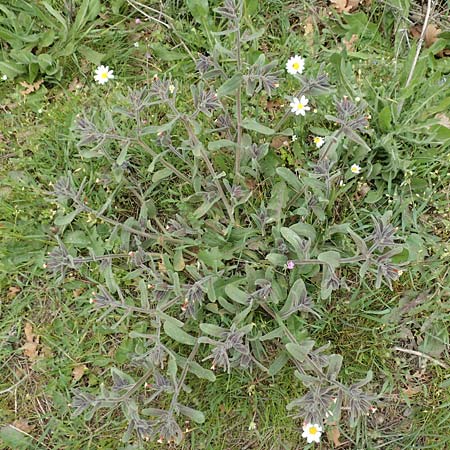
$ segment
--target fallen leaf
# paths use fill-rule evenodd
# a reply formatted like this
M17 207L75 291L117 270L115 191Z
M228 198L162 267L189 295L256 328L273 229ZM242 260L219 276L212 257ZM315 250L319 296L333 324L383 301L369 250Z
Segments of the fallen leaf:
M29 424L27 419L19 419L17 420L16 420L10 425L17 429L23 432L28 434L33 430L34 426Z
M15 286L10 286L12 287L9 287L7 295L6 294L7 299L12 299L16 297L16 296L21 290L20 288Z
M74 298L77 298L81 296L84 291L84 288L76 288L78 289L74 289L73 294Z
M358 35L354 34L353 34L349 40L343 39L343 42L347 50L347 51L351 52L355 50L354 44L358 39Z
M450 118L444 114L442 113L440 113L435 116L435 117L439 119L439 124L445 127L450 129Z
M42 79L37 81L36 82L31 84L26 82L27 81L22 81L19 83L22 87L26 88L22 91L20 91L21 94L26 96L38 90L44 80Z
M417 394L421 392L422 389L421 388L417 386L415 387L410 386L402 390L402 393L408 397L409 398L410 398Z
M332 426L328 434L329 434L329 436L333 442L335 447L339 447L340 446L344 444L339 440L340 436L340 432L338 427L336 426Z
M26 357L28 357L31 361L35 361L38 357L38 353L39 337L33 334L33 329L31 323L27 322L25 325L24 330L26 342L22 348Z
M82 83L80 83L79 79L75 77L69 85L68 89L71 93L72 92L79 89L83 86Z
M439 33L440 35L441 30L437 28L434 24L429 24L426 30L425 35L425 47L430 47L438 38Z
M282 136L277 136L272 139L271 144L270 144L273 148L278 149L284 146L288 146L289 144L289 142L287 138Z
M341 13L346 11L347 1L348 0L330 0L330 1L338 12Z
M308 46L312 46L314 42L314 27L313 20L311 16L310 16L306 19L304 27L304 33Z
M360 0L330 0L330 1L338 12L340 13L347 12L347 13L355 9L359 6L360 2Z
M358 7L360 3L360 0L348 0L347 2L346 11L349 12Z
M83 364L81 365L82 364L75 366L72 371L73 382L74 381L79 381L83 376L86 370L88 369L86 365Z

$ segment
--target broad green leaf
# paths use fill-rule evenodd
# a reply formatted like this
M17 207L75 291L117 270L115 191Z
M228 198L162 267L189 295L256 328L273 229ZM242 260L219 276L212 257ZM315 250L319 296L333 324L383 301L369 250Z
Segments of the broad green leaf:
M236 143L232 141L225 139L220 139L216 141L209 142L208 147L209 150L213 151L218 150L222 148L229 147L236 147Z
M178 327L170 321L165 321L163 327L166 334L174 340L183 344L190 345L195 345L197 339L191 335L190 335L180 328Z
M338 252L334 251L327 251L319 254L317 258L319 260L324 262L334 269L340 266L340 255Z
M294 305L298 305L301 299L307 295L307 291L304 283L302 279L298 278L294 283L291 288L285 303L282 308L279 312L280 317L286 318L292 313L290 312Z
M200 328L203 332L216 337L222 337L224 332L226 332L226 329L216 325L207 323L202 323L198 326L200 326Z
M266 259L271 262L274 266L280 267L284 266L287 262L287 256L283 254L271 253L266 256Z
M183 271L185 267L185 261L184 261L182 249L177 249L174 255L174 260L173 264L175 271L180 272L178 271Z
M230 299L234 301L243 305L247 306L249 302L248 301L249 295L245 292L240 289L233 284L228 284L225 288L225 292Z
M250 118L245 118L242 122L242 127L248 130L256 131L257 132L266 135L270 135L274 134L274 130L261 124L255 120Z
M240 73L236 73L233 77L229 79L221 86L219 88L217 91L217 96L219 97L223 97L229 95L234 94L239 87L241 83L242 79L242 74Z
M188 370L199 378L208 380L209 381L214 382L216 379L214 372L201 366L201 365L194 361L190 361ZM178 365L182 368L184 368L187 362L187 359L179 355L175 355L176 361Z
M200 411L180 404L178 404L177 407L180 413L186 416L191 419L195 422L201 424L205 422L205 418L204 414Z
M54 221L54 224L57 226L64 226L69 224L74 220L76 216L79 212L78 210L75 210L70 213L64 216L57 216Z
M282 351L272 363L269 368L267 373L271 376L272 376L276 375L286 364L289 360L289 355L284 351Z
M86 60L96 65L99 66L105 57L105 53L100 53L96 51L85 45L80 45L76 48Z
M176 359L174 355L173 354L169 354L168 363L168 373L170 376L173 382L176 383L177 365Z
M285 227L281 227L280 231L284 239L289 242L297 253L300 253L300 248L302 241L302 240L292 229Z
M156 134L162 132L164 132L170 130L173 126L176 120L177 119L173 119L173 120L167 123L161 125L149 126L145 127L142 129L140 134L143 136L149 134Z
M283 167L278 167L276 170L277 174L287 182L289 186L291 186L296 192L300 192L303 186L302 185L298 177L292 171L287 168Z
M330 380L336 380L337 377L340 371L342 366L343 358L341 355L335 354L333 354L329 356L328 361L329 361L327 369L327 375Z
M197 22L201 23L207 18L209 10L208 1L209 0L186 0L186 4L193 17Z
M306 340L301 343L290 343L286 344L286 349L294 359L302 363L306 358L308 354L314 346L315 342L314 340Z
M259 338L260 341L272 340L274 339L283 337L285 334L285 333L282 327L279 327L274 330L266 334Z
M172 170L168 168L164 168L155 172L152 177L152 182L155 183L164 179L167 178L172 175Z
M9 425L7 425L0 428L0 441L7 447L1 447L17 450L25 450L31 448L31 438L29 437L19 430Z
M300 222L298 223L293 225L289 227L291 230L295 231L298 235L303 236L309 238L312 242L314 241L316 237L316 233L315 228L311 225L307 223L304 223Z
M391 106L387 105L379 112L378 117L378 122L381 130L384 132L388 131L391 127L391 119L392 119L390 107Z
M23 64L19 64L9 61L0 61L0 73L6 74L8 78L12 79L21 74L25 72L26 68Z

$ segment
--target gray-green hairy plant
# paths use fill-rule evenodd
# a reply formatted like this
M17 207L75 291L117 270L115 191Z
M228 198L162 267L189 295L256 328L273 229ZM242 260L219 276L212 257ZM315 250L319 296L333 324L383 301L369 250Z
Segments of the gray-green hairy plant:
M370 132L363 105L358 106L347 97L335 97L336 116L324 115L339 127L327 135L315 161L304 162L296 171L282 165L267 140L269 136L292 137L292 128L283 129L284 122L307 128L310 118L294 118L288 109L271 127L264 124L265 116L253 117L255 95L277 96L284 82L278 63L262 53L251 62L243 44L259 38L244 27L242 2L228 0L214 11L217 31L204 31L213 49L207 54L199 55L194 67L200 79L188 89L168 74L155 76L149 86L127 93L114 108L91 112L79 117L74 127L82 157L100 159L108 169L105 179L80 178L79 174L69 174L54 183L52 195L61 208L54 223L59 229L58 245L50 252L46 265L61 281L68 271L75 271L93 286L92 307L104 312L100 319L114 318L116 328L130 317L145 318L145 325L128 332L135 349L125 370L111 369L112 385L95 393L77 389L72 400L75 415L84 414L88 420L100 408L121 408L129 424L123 440L182 442L184 418L203 424L205 415L189 406L189 384L197 377L213 382L216 370L232 371L240 368L265 372L274 377L289 363L306 393L288 404L303 421L316 424L337 423L344 415L353 427L366 416L375 397L361 389L372 380L370 370L365 378L348 385L339 380L343 359L309 336L308 321L320 320L334 291L352 289L361 278L379 288L383 282L391 289L402 272L394 257L402 250L388 213L373 216L372 228L337 221L334 212L345 200L341 183L345 172L340 161L348 146L370 148L360 134ZM295 98L306 94L311 102L334 91L322 66L315 74L297 75ZM103 244L78 250L76 245L64 244L64 232L75 220L94 230L103 229ZM160 213L159 197L169 188L179 196L173 214ZM125 215L115 211L122 189L135 201L134 213ZM200 24L211 14L205 2L190 2L190 8ZM95 207L90 196L94 189L103 189L104 203ZM131 371L142 374L137 379L126 372Z

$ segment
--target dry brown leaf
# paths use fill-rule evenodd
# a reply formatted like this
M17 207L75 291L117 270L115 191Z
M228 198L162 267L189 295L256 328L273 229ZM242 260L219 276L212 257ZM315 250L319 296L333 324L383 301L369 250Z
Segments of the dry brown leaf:
M349 12L355 9L359 6L360 2L360 0L330 0L330 1L338 12L341 13L345 12Z
M270 144L273 148L278 149L284 146L288 146L289 144L289 142L287 138L282 136L277 136L272 139L271 144Z
M442 113L440 113L435 116L435 117L439 119L439 124L445 127L450 129L450 118L444 114Z
M29 424L27 419L19 419L17 420L15 420L11 425L15 428L23 432L28 434L33 430L34 426Z
M78 298L79 297L83 294L84 290L84 288L76 288L78 289L74 289L73 294L74 298Z
M16 297L16 296L21 290L20 288L15 286L10 286L12 287L9 287L7 295L6 294L7 299L12 299Z
M410 398L417 394L421 392L422 388L417 386L415 387L410 386L402 390L402 393L408 397L409 398Z
M33 329L31 323L27 322L25 325L24 330L26 342L22 348L26 357L28 357L31 361L35 361L38 357L38 353L39 337L33 334Z
M346 11L349 12L355 9L359 6L360 2L360 0L348 0L347 2Z
M438 37L436 37L440 34L441 30L437 28L434 24L429 24L426 30L425 35L425 43L426 47L430 47L433 43L437 41Z
M330 438L333 442L335 447L339 447L340 446L344 444L339 440L340 436L340 432L338 427L333 425L328 433Z
M80 83L79 79L75 77L69 85L68 89L71 93L72 92L79 89L83 86L82 83Z
M346 11L347 1L348 0L330 0L330 1L338 12L341 13Z
M36 91L37 91L43 82L43 79L39 80L34 83L30 84L25 81L21 81L20 84L21 86L25 88L23 91L20 91L21 94L26 96L27 95Z
M86 365L82 364L75 366L72 371L73 382L74 381L79 381L83 376L86 370L88 369Z
M347 50L347 51L351 52L355 50L354 44L355 44L358 39L358 35L354 34L353 34L349 40L343 39L343 42Z
M308 45L312 46L314 42L314 25L313 20L311 16L308 16L308 17L305 22L304 29L304 34Z

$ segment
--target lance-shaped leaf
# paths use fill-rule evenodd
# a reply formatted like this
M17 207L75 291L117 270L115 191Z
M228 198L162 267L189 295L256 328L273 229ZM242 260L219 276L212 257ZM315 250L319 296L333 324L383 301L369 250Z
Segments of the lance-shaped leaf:
M199 424L201 424L205 422L205 418L204 414L200 411L181 404L177 404L177 407L180 413L186 416L191 419L195 422Z
M255 120L249 118L245 118L242 122L242 127L248 130L256 131L257 132L266 135L270 135L274 134L274 130L261 124Z
M242 74L238 73L236 73L233 77L227 80L224 84L219 87L217 91L217 95L219 98L222 97L233 94L236 92L240 85L242 80Z
M314 340L306 340L300 343L290 343L286 344L286 349L293 358L299 362L303 362L306 358L314 346L315 342Z
M163 327L166 334L174 340L183 344L190 345L196 345L197 340L194 336L190 335L183 330L177 326L171 321L165 321Z

